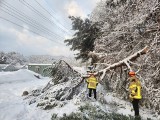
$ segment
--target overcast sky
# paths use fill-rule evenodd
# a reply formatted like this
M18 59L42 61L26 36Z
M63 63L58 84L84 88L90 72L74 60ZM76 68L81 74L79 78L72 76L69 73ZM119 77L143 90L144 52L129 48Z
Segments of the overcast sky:
M73 56L73 52L69 50L70 46L65 46L64 41L65 37L66 38L72 37L73 31L69 30L71 29L71 22L68 18L69 15L77 16L81 16L83 18L87 17L91 12L96 5L99 0L0 0L0 51L8 52L13 51L18 52L26 56L31 55L48 55L61 56L59 55L68 56Z

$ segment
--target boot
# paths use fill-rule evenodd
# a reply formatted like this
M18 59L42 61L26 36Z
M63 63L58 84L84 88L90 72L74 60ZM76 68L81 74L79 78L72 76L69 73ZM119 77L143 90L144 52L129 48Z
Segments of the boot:
M141 120L141 117L139 116L135 116L135 120Z

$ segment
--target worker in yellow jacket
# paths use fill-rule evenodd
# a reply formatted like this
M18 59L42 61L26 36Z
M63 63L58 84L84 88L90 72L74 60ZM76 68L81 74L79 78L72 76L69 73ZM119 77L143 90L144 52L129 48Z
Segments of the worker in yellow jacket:
M136 75L135 72L131 71L132 72L129 72L130 79L129 77L130 80L129 89L130 92L129 97L132 102L133 108L135 113L135 117L138 118L140 118L139 113L139 100L142 99L141 90L141 84L139 80L135 75Z
M97 78L95 77L94 73L90 73L90 75L88 79L87 80L89 92L89 96L90 98L92 94L92 90L94 93L94 97L96 100L96 88L98 84Z

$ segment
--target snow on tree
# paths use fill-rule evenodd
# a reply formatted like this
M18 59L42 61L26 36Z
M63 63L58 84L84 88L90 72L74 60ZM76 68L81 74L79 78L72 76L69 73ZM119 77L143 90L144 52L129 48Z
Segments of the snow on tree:
M14 52L11 52L7 53L7 63L17 64L22 65L26 63L28 61L26 59L22 54Z
M24 65L27 61L25 57L19 53L13 52L3 53L5 52L0 52L0 63L3 64L11 64L16 65L16 64L20 65Z
M107 87L118 94L123 98L127 98L127 91L126 93L127 85L128 71L132 69L132 70L137 71L137 75L142 83L143 89L143 100L142 104L146 107L152 109L157 113L160 114L160 104L159 106L160 98L160 88L159 90L160 82L160 29L159 31L160 23L160 1L156 0L137 0L102 0L97 6L92 13L91 18L95 22L99 21L104 22L102 29L103 33L100 38L97 38L95 42L95 47L94 52L89 54L93 57L94 56L98 63L96 63L98 67L105 70L109 70L107 74L103 74L104 76L103 83L110 87ZM140 57L133 61L128 60L124 61L127 58L138 51L143 49L146 46L148 46L148 52ZM113 68L115 69L109 69L116 63L121 64L125 64L125 66L119 66ZM97 54L95 57L95 53Z
M5 53L4 52L0 52L0 64L5 64L7 59L6 58Z
M46 64L50 63L54 63L52 62L55 61L54 57L49 55L33 55L29 56L29 62L32 63L45 63L43 64L48 63Z
M88 56L89 51L93 51L94 47L94 42L97 37L100 36L101 32L100 33L101 23L99 22L94 22L94 23L89 19L88 18L84 19L84 20L79 17L70 16L69 18L72 20L72 30L76 31L75 32L75 33L71 39L67 39L64 41L67 45L71 45L71 50L76 51L77 49L78 53L77 53L75 58L77 59L81 59L83 62L87 61L89 57Z
M49 64L56 63L56 61L62 60L62 59L66 61L68 63L75 65L79 64L73 57L59 56L44 55L32 55L28 57L28 62L30 63L34 63Z
M159 18L160 14L160 1L154 0L113 0L102 0L97 6L91 15L91 21L104 23L101 29L102 35L95 39L94 46L94 51L89 52L88 56L92 57L96 65L97 71L99 71L101 79L101 83L106 89L111 91L119 97L123 99L128 99L128 72L131 70L136 71L137 75L140 80L142 84L142 88L143 98L141 102L141 106L151 109L158 114L160 114L160 104L159 106L160 98L160 88L159 90L160 82L160 35L159 26L160 22ZM84 100L82 96L79 95L84 93L79 89L84 87L84 83L83 83L79 73L75 71L64 61L59 61L52 70L52 75L53 79L42 89L36 90L31 93L28 97L30 100L30 104L35 102L44 109L50 109L56 106L60 106L66 104L66 100L71 100L74 96L74 95L79 97Z

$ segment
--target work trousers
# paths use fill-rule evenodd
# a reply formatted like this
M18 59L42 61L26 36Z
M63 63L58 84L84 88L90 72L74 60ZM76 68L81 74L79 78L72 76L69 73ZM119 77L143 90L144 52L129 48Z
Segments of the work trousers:
M89 88L89 97L93 96L92 95L92 89L93 91L95 100L96 98L96 89Z
M135 116L139 116L139 99L133 99L132 103L135 114Z

